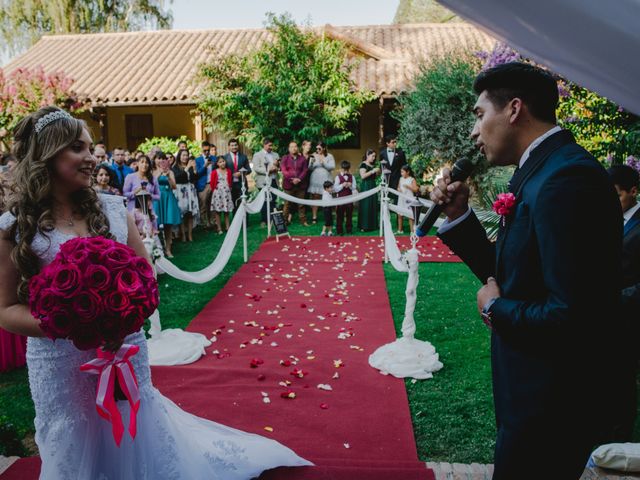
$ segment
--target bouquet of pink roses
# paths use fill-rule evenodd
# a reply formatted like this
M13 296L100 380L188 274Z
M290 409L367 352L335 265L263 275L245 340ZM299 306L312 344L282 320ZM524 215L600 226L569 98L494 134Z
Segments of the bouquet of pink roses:
M145 321L158 306L158 289L152 268L146 260L140 257L128 246L102 237L74 238L64 243L53 262L45 267L30 280L29 288L30 292L29 300L31 312L41 322L40 326L50 339L66 338L71 340L78 349L87 350L107 344L120 344L127 335L139 331Z
M96 403L98 413L112 424L112 431L116 444L120 445L124 432L124 425L116 403L117 396L129 401L132 413L129 419L129 433L135 439L137 414L140 404L140 398L136 375L130 360L140 349L137 345L123 344L125 337L140 330L145 319L153 313L159 304L158 288L152 268L145 259L136 255L130 247L103 237L88 237L69 240L62 245L54 261L31 279L29 285L29 302L32 315L40 320L41 329L52 339L70 339L78 349L85 350L107 346L97 350L97 358L80 366L81 371L98 375ZM109 351L117 346L117 351Z

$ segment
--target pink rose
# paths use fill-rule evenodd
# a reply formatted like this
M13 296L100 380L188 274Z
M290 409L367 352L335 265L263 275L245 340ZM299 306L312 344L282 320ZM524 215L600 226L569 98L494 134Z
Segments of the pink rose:
M124 268L130 265L132 260L130 253L123 249L118 247L111 247L104 251L101 256L102 262L107 269L115 270L119 270Z
M111 275L106 267L100 265L90 264L87 268L84 274L84 278L86 287L90 289L94 289L100 291L106 289L109 285L111 281Z
M72 239L65 242L61 245L59 253L62 257L66 258L71 255L78 250L82 250L82 251L86 250L86 246L84 241L85 239L81 237L77 237Z
M119 313L127 309L130 305L130 300L126 295L121 292L117 291L113 291L107 295L105 301L105 305L106 309L110 311L115 313Z
M86 243L86 247L88 251L101 253L108 249L117 245L117 242L114 241L101 236L97 236L95 237L90 237Z
M147 260L141 257L136 257L133 261L131 267L133 270L137 272L140 277L145 280L155 280L154 272L153 267L149 264Z
M85 263L89 260L89 252L84 249L76 249L71 252L65 256L65 260L70 263L74 264L81 268L83 267Z
M121 318L121 333L123 337L139 331L142 327L144 323L145 317L141 313L140 309L134 307L130 307L130 308L123 312Z
M65 338L69 336L75 326L75 322L73 320L73 316L65 309L60 307L56 307L47 313L46 317L42 318L41 323L41 329L51 338Z
M514 193L502 193L497 195L497 199L493 204L493 210L499 215L505 217L510 215L514 211L516 203L516 199Z
M78 289L80 285L80 281L82 277L81 273L77 266L70 264L64 264L60 265L56 265L53 271L51 289L61 297L66 299L71 298Z
M128 269L118 272L115 278L114 283L115 288L119 291L126 294L131 294L143 288L143 283L138 275L135 271Z
M84 290L77 293L74 297L72 303L72 309L74 314L80 317L81 321L94 321L100 316L104 308L102 299L96 292L89 290Z
M123 320L122 316L113 317L111 316L107 316L100 319L99 326L99 330L104 340L111 341L122 340L124 337L121 332L121 329L123 324Z
M49 288L44 289L40 290L35 298L31 303L31 312L35 318L40 318L46 314L57 306L59 302L59 296L54 291Z
M96 324L80 324L74 331L74 333L71 339L75 347L81 350L89 350L97 348L103 344L103 340Z

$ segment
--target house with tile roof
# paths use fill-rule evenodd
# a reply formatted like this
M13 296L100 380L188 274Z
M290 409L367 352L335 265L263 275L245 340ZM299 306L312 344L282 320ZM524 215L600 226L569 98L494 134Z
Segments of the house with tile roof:
M178 137L184 135L197 140L209 139L226 150L226 135L219 132L204 132L201 119L193 113L201 86L194 78L199 65L215 54L244 54L269 40L270 34L266 29L216 29L212 30L162 30L156 31L45 36L26 52L5 66L6 74L17 68L42 66L46 72L62 71L75 80L73 89L92 106L85 116L96 138L103 138L110 149L116 146L124 146L132 150L146 138L154 136ZM447 24L418 24L324 27L314 28L320 34L346 42L352 59L358 59L351 76L357 88L372 90L378 95L376 100L364 106L355 137L346 144L331 149L336 158L358 162L365 148L377 148L384 134L396 131L397 126L389 114L398 94L409 89L421 63L457 50L491 49L495 40L471 25L462 22Z

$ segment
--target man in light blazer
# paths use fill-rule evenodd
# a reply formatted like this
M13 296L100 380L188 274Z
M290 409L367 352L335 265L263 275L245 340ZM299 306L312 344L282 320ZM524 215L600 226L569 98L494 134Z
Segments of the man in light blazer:
M268 184L273 188L278 188L278 172L280 168L279 164L280 158L278 153L273 150L273 141L267 137L263 141L263 147L260 151L255 153L252 159L256 188L261 189ZM263 226L269 222L267 215L267 203L265 199L261 212L261 218ZM272 194L270 210L272 213L275 209L275 196Z

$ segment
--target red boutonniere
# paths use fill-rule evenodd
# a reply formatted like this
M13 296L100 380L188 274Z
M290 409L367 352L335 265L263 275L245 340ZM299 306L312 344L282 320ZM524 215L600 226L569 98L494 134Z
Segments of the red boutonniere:
M493 211L501 216L502 223L503 227L505 225L506 217L512 214L515 209L516 201L516 196L512 193L500 193L497 197L493 204Z

